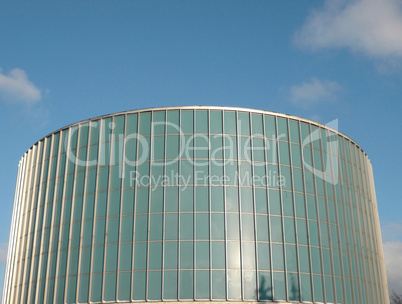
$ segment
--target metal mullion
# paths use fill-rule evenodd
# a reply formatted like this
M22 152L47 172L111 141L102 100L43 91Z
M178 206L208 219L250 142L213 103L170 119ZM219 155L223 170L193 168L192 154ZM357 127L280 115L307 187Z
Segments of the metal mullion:
M163 215L162 236L162 263L161 276L162 274L161 283L161 299L163 302L164 298L164 292L165 270L165 251L166 233L165 229L166 223L166 207L165 209L166 201L166 185L164 182L163 187L163 202L162 206L163 210ZM165 112L164 131L164 155L163 170L165 177L166 175L166 169L167 155L166 157L167 149L167 112L165 109L164 114Z
M343 166L341 161L340 163L343 170L340 170L340 176L341 176L340 180L342 180L341 187L342 202L340 202L344 205L343 210L343 214L345 225L345 230L347 246L346 251L347 256L349 264L349 278L351 290L351 296L353 300L355 297L354 293L354 288L352 275L353 275L351 264L351 259L350 242L349 238L348 225L346 211L346 201L345 197L346 197L345 191L346 191L347 193L347 189L345 190L343 185L343 183L344 179L348 184L347 176L343 176L343 171L344 169L346 175L347 173L347 169L346 148L345 149L346 144L344 140L344 138L342 138L342 148L344 156L343 161ZM349 197L349 204L350 202L351 201ZM342 255L342 261L343 259L343 253ZM340 162L342 158L340 157Z
M59 173L60 169L60 148L62 144L61 135L61 131L59 134L59 141L57 151L57 160L55 165L56 167L56 172L54 178L54 190L52 204L53 204L52 213L52 217L50 226L49 243L50 244L52 244L52 242L54 231L53 227L54 225L56 209L55 207L56 203L54 199L54 198L57 194L56 190L57 182L57 177ZM49 278L50 272L49 268L51 259L50 260L51 255L51 251L49 250L48 251L47 265L46 272L46 280L50 279ZM48 285L50 284L45 284L44 297L44 303L47 303L47 299ZM50 153L50 160L52 157L52 150ZM54 140L52 140L52 148L53 146ZM49 249L51 249L52 246L49 246ZM56 278L53 279L56 280ZM54 139L54 134L53 137Z
M332 186L333 184L334 204L336 220L336 226L338 237L338 246L339 258L341 274L341 278L343 289L343 301L346 301L347 297L346 296L346 292L345 279L343 265L342 249L341 242L340 226L339 223L337 195L336 193L335 182L334 184L335 179L333 179ZM336 157L337 161L338 167L337 166L338 171L341 171L339 167L340 163L339 148L339 138L337 134L338 133L334 133L334 138L335 136L336 140L338 151L332 151L332 148L330 152L332 155L332 157ZM333 175L332 176L336 175L335 174L335 168L333 168L333 163L331 160L331 171ZM339 176L338 177L336 181L341 182ZM335 272L333 275L335 276Z
M357 252L356 239L353 231L355 227L354 223L353 212L351 192L351 179L349 175L347 155L350 160L350 152L351 148L349 142L348 145L349 155L347 154L346 147L347 140L344 139L343 149L345 157L345 176L342 177L346 180L348 186L346 190L347 194L345 194L345 189L343 189L344 193L343 194L345 198L348 194L349 202L349 211L351 215L351 228L355 251L355 263L356 261ZM350 248L351 246L351 242L349 236L349 231L347 235L349 254L348 253L349 265L350 279L352 288L352 292L353 302L356 297L356 291L361 296L360 292L355 290L354 283L352 263L352 252ZM347 205L345 200L345 205L344 216L347 222L346 211ZM359 276L358 272L356 267L357 281Z
M228 275L228 256L227 254L228 250L227 229L227 221L226 216L227 218L226 205L226 183L224 179L224 182L222 186L223 190L223 196L224 201L223 205L224 211L224 230L225 260L225 297L227 301L229 298ZM224 110L221 111L222 119L222 144L223 150L222 148L223 166L223 176L226 176L226 171L225 166L226 168L225 146L226 141L225 140L226 137L225 128L224 118L225 112Z
M287 276L286 255L285 236L284 217L283 206L282 191L283 191L282 187L282 183L280 183L279 194L281 212L281 216L282 238L282 243L284 258L283 262L284 270L285 293L285 297L286 301L288 299L287 280ZM278 129L276 126L276 137L277 141L276 150L277 155L278 169L279 177L281 177L281 164L280 159L279 142L280 144L279 138ZM286 119L288 132L287 131L288 142L287 142L289 149L289 158L291 153L289 129L289 124L288 119ZM278 119L276 117L276 125L278 125L277 123ZM290 174L292 175L292 171Z
M271 289L271 296L273 300L273 288L272 288L274 280L273 277L273 265L272 250L271 225L270 202L269 195L270 191L269 188L269 184L268 182L266 186L267 206L267 213L268 235L269 240L268 244L269 248L270 263L270 267ZM267 142L265 120L266 115L263 115L263 126L264 146L265 174L266 176L270 176L268 166L268 160L266 150L267 152ZM277 129L276 121L276 117L274 116L273 115L275 122L275 130ZM277 143L277 138L275 138L275 143L276 141ZM275 131L275 137L277 132ZM271 147L268 148L271 149ZM280 178L279 175L278 178ZM268 144L269 146L269 141Z
M42 235L40 245L39 256L38 269L37 276L36 297L35 301L38 302L39 300L40 290L38 284L40 281L41 268L43 261L43 248L45 233L45 224L48 211L48 207L49 185L49 173L53 167L52 164L52 151L54 142L53 137L54 139L54 134L52 134L50 144L49 153L48 166L46 175L46 182L44 203L43 208L44 208L42 220ZM45 284L44 289L44 295L43 302L46 296L45 292L47 283ZM49 137L47 137L47 142L46 149L49 144ZM49 259L49 249L47 255L47 262ZM45 273L44 281L46 282L47 277ZM49 234L52 229L50 225L49 230ZM54 206L52 206L52 216L53 212ZM50 233L49 235L49 243L50 241ZM46 157L46 151L45 153L45 159ZM46 271L47 273L47 268Z
M148 218L147 245L147 254L146 281L146 293L145 300L148 301L149 299L149 294L148 290L149 284L148 285L149 279L149 274L150 270L149 267L150 245L151 216L151 200L152 186L152 182L151 180L148 189L148 215L147 213ZM154 117L153 113L155 112L151 111L151 123L150 138L149 143L150 147L149 152L149 171L150 181L151 179L152 174L153 148L152 141L154 133L153 122Z
M365 185L368 198L368 213L369 219L368 223L370 234L370 236L374 235L374 211L373 213L374 205L374 201L375 197L373 198L371 193L368 169L368 161L367 156L363 158L364 163L364 167ZM373 272L373 277L375 283L376 279L376 275L380 280L378 270L378 263L376 263L377 259L378 251L378 247L376 243L377 239L373 240L373 237L370 237L371 250L370 251L373 262L371 265ZM378 289L376 285L375 292L377 296L377 302L381 301L379 298L380 296L381 291L377 292Z
M334 299L334 302L337 303L337 298L335 278L334 277L335 275L333 259L333 251L331 237L330 238L331 233L331 229L329 212L328 207L328 201L327 184L326 180L329 176L325 176L324 169L323 171L324 191L325 200L326 208L327 225L328 233L329 252L331 267L331 276ZM321 142L321 152L320 150L321 158L321 163L323 170L325 167L324 160L324 152L322 144L322 140ZM324 290L325 288L325 275L323 266L323 262L322 263L322 268L323 278ZM327 157L330 157L330 153L328 143L327 146ZM328 134L328 130L324 129L326 134L327 138L329 138ZM327 302L326 292L325 294L325 302ZM323 257L321 257L322 261L323 261Z
M373 292L373 288L367 285L372 285L372 280L373 276L371 266L369 262L370 257L368 249L368 246L370 246L370 239L368 230L369 230L368 216L369 216L366 205L367 203L365 184L365 180L363 174L364 174L363 169L363 162L361 152L358 155L359 166L360 184L361 195L362 201L362 216L365 233L364 234L365 244L365 248L367 256L367 264L365 261L366 282L366 291L368 295L367 299L370 299L370 295L371 293L371 299L375 299ZM367 273L368 275L368 281L367 278ZM370 292L367 289L370 289ZM365 260L365 258L362 259Z
M251 164L252 184L253 206L254 229L254 248L255 268L255 272L256 286L258 286L258 256L257 251L258 253L257 240L257 221L256 212L257 214L256 207L255 185L254 180L254 164L253 159L254 161L253 137L252 120L252 116L250 112L249 115L250 137L250 141L251 161L250 159ZM257 301L259 297L258 292L257 291L256 295ZM262 119L263 121L263 117L261 114Z
M64 153L65 155L65 164L63 176L64 174L63 184L58 183L57 192L60 186L63 190L63 194L61 198L61 206L60 219L59 230L58 245L56 251L57 252L56 259L56 266L55 281L53 295L54 300L57 295L58 280L59 268L60 268L58 264L60 255L60 250L61 238L63 230L63 223L62 221L64 217L64 210L63 206L65 202L65 197L64 193L66 188L68 168L68 152L70 149L71 143L70 128L60 132L60 148L62 145L63 134L67 133L67 143L66 148ZM64 282L64 294L65 290L66 282ZM63 153L61 153L59 157L63 157ZM67 268L66 271L67 274Z
M17 174L18 180L18 193L17 204L12 207L17 209L13 213L12 220L12 224L10 230L10 235L9 239L12 243L10 248L7 254L7 264L4 279L4 283L10 286L3 289L4 298L6 297L4 293L7 293L7 297L10 298L15 291L15 284L16 278L18 274L19 262L18 258L20 254L21 237L20 236L22 230L20 225L23 225L23 212L25 192L24 190L26 185L26 175L25 173L27 165L27 156L26 152L20 161L21 167L22 167ZM13 238L11 235L12 229L13 231ZM13 222L15 221L14 226L14 230L13 227ZM17 187L15 193L17 195ZM11 268L13 269L11 272Z
M9 252L7 255L7 263L6 270L4 278L4 283L3 294L2 298L6 301L8 299L12 299L15 293L18 286L16 282L18 279L22 253L21 246L23 246L23 233L25 226L25 211L27 207L27 204L25 204L25 200L27 181L27 171L29 167L30 158L26 152L20 161L20 164L23 166L22 171L20 179L19 200L18 198L19 204L18 209L20 210L16 212L16 216L18 214L19 223L17 225L17 231L14 236L15 249L12 255L14 259L13 265L12 267L14 268L12 278L10 275L10 271L11 265L9 265ZM6 284L9 285L11 280L11 286L6 288ZM11 228L10 230L10 242L11 240ZM18 179L18 172L17 174L17 181ZM15 193L17 193L17 187ZM14 247L9 247L10 249Z
M27 159L27 170L25 178L24 187L24 201L23 224L23 228L21 232L21 246L19 249L20 251L19 264L17 272L17 276L14 291L12 291L10 296L11 300L10 301L11 303L15 302L19 302L19 300L14 300L15 296L19 297L21 293L19 290L19 285L22 284L22 277L24 268L23 261L24 254L26 253L26 249L27 239L26 235L28 235L27 230L29 226L28 209L29 211L29 199L30 189L32 178L32 171L33 155L32 148L25 153Z
M354 208L351 203L350 205L351 215L352 224L354 232L353 235L354 239L355 257L357 280L359 287L359 293L360 301L363 301L362 290L360 282L361 282L360 271L359 254L357 244L357 240L356 235L360 233L360 228L359 219L357 216L357 224L355 221L353 210ZM351 160L350 164L351 164L352 168L350 172L352 176L349 176L349 170L348 173L349 179L348 177L349 182L353 181L354 189L353 193L352 194L350 190L349 192L350 198L351 201L352 196L354 197L356 210L358 210L357 206L356 191L356 187L355 182L356 178L354 175L355 171L354 173L353 166L355 165L351 162L355 159L354 156L355 149L352 143L349 147L349 152ZM359 228L359 230L356 229Z
M136 234L135 236L136 230L136 220L137 198L137 192L138 187L137 182L135 182L134 189L134 200L133 221L133 232L132 253L132 278L130 284L130 290L131 288L130 296L131 302L133 302L134 294L133 284L135 275L134 261L135 255L135 248ZM139 149L138 147L139 145L138 136L136 136L137 143L135 149L136 147L135 155L136 153L135 163L135 167L137 171L138 168L138 153ZM140 115L138 112L137 117L137 130L136 128L137 134L135 135L139 135L140 121Z
M361 158L360 160L361 151L357 148L355 152L356 158L356 174L358 178L358 185L359 205L359 209L358 211L360 214L358 218L360 224L361 246L362 251L361 256L363 267L365 288L366 298L368 301L370 298L370 294L371 294L369 286L368 286L370 281L367 279L370 277L369 268L367 264L365 256L363 252L366 251L367 241L366 237L368 233L364 233L367 228L366 220L364 215L365 209L365 201L364 194L363 183L361 175L362 171L361 170ZM364 247L362 246L364 242Z
M376 227L377 237L378 246L377 251L378 249L377 256L378 260L383 262L384 261L382 241L378 211L377 212L373 212L374 219ZM378 270L378 274L380 278L381 282L381 287L380 291L382 296L382 300L386 302L388 301L387 298L387 294L384 294L384 290L388 290L388 287L386 279L386 275L384 265L384 263L381 264L377 263ZM376 196L375 191L374 183L374 179L372 171L371 163L368 161L368 165L370 165L370 172L369 176L372 194L374 203L375 203L375 207L377 208Z
M33 213L33 208L32 208L34 200L35 186L37 172L39 152L40 151L39 147L39 143L33 146L32 151L34 159L32 162L35 163L35 169L31 168L31 177L30 184L33 187L29 189L29 196L28 200L29 200L28 206L29 214L29 223L27 227L25 252L25 256L23 270L21 274L21 289L20 296L24 297L25 292L28 293L29 283L29 278L27 278L27 272L29 271L30 267L27 262L29 255L31 238L30 237L31 229L34 224ZM32 236L33 239L33 233Z
M359 229L358 233L360 238L360 246L356 253L357 260L359 261L358 266L359 272L358 270L359 280L360 283L364 283L365 288L364 288L366 299L368 299L368 291L366 287L367 278L365 261L363 253L359 254L359 250L362 250L362 243L365 236L363 235L364 223L360 222L361 218L360 215L363 211L361 206L360 189L358 173L358 169L357 164L358 157L357 155L358 151L357 147L353 148L354 155L354 165L356 168L352 172L355 183L355 189L354 194L356 198L357 222ZM361 266L364 274L363 278L360 277L360 268ZM363 291L360 284L361 294L361 298L363 302ZM360 258L361 260L361 265L360 262Z
M294 182L293 167L292 148L290 136L290 129L289 120L288 122L289 145L289 155L291 172L292 194L294 224L295 230L295 238L296 256L297 270L298 284L298 288L299 292L298 293L299 301L302 301L301 296L301 280L300 269L299 252L298 231L297 227L296 210L295 195ZM299 138L300 152L300 158L302 158L301 139L300 121L297 121L297 125ZM289 296L288 294L287 300L289 300ZM303 166L302 163L301 166Z
M178 267L177 272L177 298L180 299L180 293L181 289L180 287L181 265L180 261L181 253L181 236L180 232L181 226L181 210L180 212L181 206L181 178L179 178L178 185L178 239L178 246L177 250L178 254L178 259L177 263ZM178 171L180 177L181 175L181 154L179 159L178 157ZM181 125L182 111L183 110L179 109L179 127L181 131ZM179 146L179 152L181 153L181 148L182 140L181 135L180 133ZM166 119L168 119L168 114L169 112L167 110L166 115ZM195 111L193 111L193 119L195 115ZM193 134L194 132L196 130L193 130Z
M123 214L122 209L124 196L124 192L125 172L125 160L126 150L125 152L126 144L127 122L127 114L123 114L124 120L124 128L123 133L124 131L123 138L120 140L123 140L122 145L122 150L123 148L122 155L123 155L121 161L121 175L120 201L119 222L119 230L117 250L117 260L116 281L116 301L120 300L119 299L119 295L120 273L120 263L121 261L120 256L121 238L122 224ZM131 290L131 285L130 287L130 292Z
M196 168L197 164L196 157L196 152L194 148L193 151L193 160L192 158L193 166L193 299L196 299L196 245L196 191ZM194 136L193 143L195 149L197 145L197 138L196 133L197 135L196 126L196 115L197 111L195 109L193 112L193 134Z
M98 151L96 169L95 185L94 196L94 203L92 231L91 250L90 263L88 295L88 301L91 302L92 290L92 284L93 270L94 260L95 242L96 216L97 208L98 188L99 176L100 162L100 158L102 150L102 137L103 135L102 130L102 126L105 120L101 119L97 122L93 122L99 124L98 147ZM89 144L91 142L90 136L88 137ZM92 121L91 123L91 129L92 127ZM103 276L102 279L103 281Z
M109 211L110 199L111 177L112 167L113 147L113 142L114 138L113 133L115 116L112 116L108 126L111 130L111 136L109 136L109 142L105 137L105 146L109 144L109 148L108 171L108 181L107 194L106 209L105 226L104 247L102 277L103 275L102 281L102 285L101 302L105 301L104 299L106 279L106 275L107 271L106 271L108 248L107 238L108 234L109 224Z
M65 304L67 302L67 298L69 283L70 274L69 269L71 254L71 249L72 237L73 225L74 227L72 220L74 216L76 199L75 195L76 191L76 185L77 179L76 181L78 167L76 163L74 163L74 171L71 173L74 177L73 189L72 193L71 202L70 217L69 226L69 238L67 250L66 276L64 299ZM80 135L81 135L80 125L77 125L77 139L76 156L78 156ZM73 136L69 131L69 139ZM65 152L67 153L70 151L68 150ZM70 130L72 129L71 127ZM77 280L76 283L77 285Z
M25 173L25 164L26 160L24 155L19 163L16 182L16 186L13 205L12 218L9 236L9 240L10 246L7 253L7 260L4 278L4 285L2 295L3 300L10 297L13 290L13 282L17 273L10 270L15 268L16 260L16 255L18 244L19 236L19 223L21 220L20 212L22 203L21 196L24 186L23 180L25 180L24 171Z
M317 176L313 173L314 177L313 178L314 192L315 198L315 202L317 221L317 226L319 238L318 237L319 245L320 259L321 277L321 281L323 293L323 301L326 301L326 293L324 280L325 280L324 274L323 259L323 253L322 255L323 249L321 239L321 229L319 216L318 197L316 180ZM325 168L323 166L322 159L323 161L322 154L323 149L322 145L321 134L320 128L317 128L318 137L320 149L319 149L321 161L321 168ZM312 167L314 171L316 170L315 166L314 155L314 148L312 145L311 150ZM324 174L325 174L322 170L322 178L324 182Z
M87 148L85 168L84 179L83 197L82 210L81 219L80 236L78 252L78 258L77 265L78 269L77 272L76 291L77 289L76 296L76 302L79 303L80 280L82 275L81 271L82 257L82 253L83 247L82 245L84 233L83 234L84 227L85 209L87 201L86 195L87 183L88 165L89 153L91 133L92 128L90 123L88 123L88 141L86 145L79 147L80 138L77 138L77 156L79 150L83 148ZM88 302L90 300L88 294ZM90 276L90 274L87 275Z
M31 252L32 252L31 257L30 273L28 282L27 299L29 303L31 298L30 294L32 286L29 282L33 282L33 275L32 273L34 269L34 262L35 252L37 248L36 243L36 239L37 241L38 234L36 229L38 225L40 210L40 198L42 191L42 185L41 181L43 177L44 158L43 155L45 153L46 141L44 140L39 143L41 143L41 147L43 147L41 151L42 156L41 161L41 168L40 173L38 178L37 205L35 224L34 226L35 228L33 232L33 240ZM39 263L39 255L38 257L38 265ZM37 285L37 280L36 283Z
M38 236L38 231L36 230L33 235L34 238L32 250L31 264L30 281L35 281L35 277L36 275L36 286L35 291L38 287L38 276L40 260L40 255L41 243L38 247L36 244ZM37 226L39 225L40 221L39 222L41 203L41 197L43 189L43 173L45 158L46 150L48 142L45 137L43 141L42 157L41 168L41 172L40 177L38 183L38 198L36 218L35 223L36 221L35 228L37 229ZM32 263L36 255L36 250L38 252L37 270L34 277L32 274L33 267L35 267L35 263ZM45 212L45 204L43 204L43 209L42 220L43 222L43 215ZM33 284L30 284L29 291L31 290ZM28 294L28 300L32 297ZM36 290L34 296L36 296L37 292ZM43 226L40 233L42 234Z
M311 286L310 287L312 301L313 303L315 299L314 292L313 272L312 268L311 249L309 222L309 219L307 202L307 198L306 185L305 176L304 172L305 172L304 166L302 166L301 171L302 169L303 191L304 201L306 220L307 242L307 246L309 257L310 278L310 282ZM308 138L309 136L308 146L303 144L301 146L302 161L304 162L304 146L306 146L310 148L310 154L311 156L313 151L313 147L311 144L311 124L309 123L307 124L309 131L309 133Z
M243 301L244 297L244 292L243 271L244 273L243 266L243 248L242 240L243 242L242 233L242 219L241 198L241 189L240 168L240 161L241 161L239 153L239 147L241 135L239 132L239 123L238 112L236 109L235 113L236 121L236 129L237 145L236 150L237 148L237 169L238 183L237 187L238 197L238 204L239 216L238 214L239 220L239 232L240 254L240 272L241 294L241 298Z
M373 217L376 232L377 232L376 236L377 236L376 240L377 244L377 252L376 257L379 262L384 261L382 241L378 211L376 212L374 211L378 210L375 191L374 182L374 177L373 177L371 164L368 160L367 162L370 167L370 172L369 177L371 188L372 195L373 199L373 208L376 207L373 211ZM382 297L383 301L386 301L387 296L384 292L384 290L387 290L386 276L384 267L384 263L377 263L378 273L381 283L382 288L380 290Z
M212 282L213 278L212 273L213 275L212 266L212 212L212 205L211 201L212 195L211 196L212 189L211 180L209 177L208 186L208 197L209 205L208 203L209 213L209 299L212 300L213 298L212 289L213 287ZM211 140L210 142L211 134L211 120L210 109L208 109L208 164L208 174L210 178L211 176L211 160L212 162L211 155Z

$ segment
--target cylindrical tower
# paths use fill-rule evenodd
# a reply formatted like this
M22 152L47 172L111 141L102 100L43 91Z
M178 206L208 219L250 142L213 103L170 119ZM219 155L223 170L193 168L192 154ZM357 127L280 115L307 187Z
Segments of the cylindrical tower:
M161 301L261 301L335 303L389 303L376 199L371 164L363 150L352 140L334 129L306 119L270 112L238 108L193 106L188 107L157 108L123 112L81 121L56 131L37 142L25 153L19 164L2 303L100 303Z

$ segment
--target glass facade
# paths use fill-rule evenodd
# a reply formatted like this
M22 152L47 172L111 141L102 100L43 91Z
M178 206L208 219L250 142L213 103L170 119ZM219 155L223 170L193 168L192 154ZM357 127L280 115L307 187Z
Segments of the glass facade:
M237 108L207 107L177 107L148 109L114 114L79 122L50 134L31 147L21 159L19 166L2 303L92 303L149 301L267 301L333 303L389 303L372 169L368 157L354 141L330 128L308 120L282 114Z

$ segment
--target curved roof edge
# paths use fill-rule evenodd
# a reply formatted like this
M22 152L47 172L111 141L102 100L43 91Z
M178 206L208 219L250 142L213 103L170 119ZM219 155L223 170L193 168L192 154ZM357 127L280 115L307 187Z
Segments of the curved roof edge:
M367 157L369 160L367 153L362 149L358 143L348 136L343 133L324 124L308 119L293 115L280 113L278 112L264 110L260 110L249 108L238 107L218 106L206 106L204 105L196 106L179 106L157 107L153 107L133 110L129 110L120 112L111 113L82 120L75 122L60 128L44 136L35 142L27 151L37 144L39 142L49 136L60 131L64 130L73 126L82 124L88 122L94 121L112 116L127 114L131 114L152 111L170 110L191 109L204 109L238 111L250 112L252 113L273 115L279 117L294 119L303 122L309 123L328 130L340 135L355 144Z

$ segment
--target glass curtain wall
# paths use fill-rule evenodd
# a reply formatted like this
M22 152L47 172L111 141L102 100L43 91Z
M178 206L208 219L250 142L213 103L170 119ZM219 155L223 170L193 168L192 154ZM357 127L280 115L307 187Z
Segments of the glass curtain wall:
M371 165L366 155L356 143L332 129L310 121L291 116L243 109L210 107L184 107L144 110L119 113L78 123L52 133L35 144L22 158L19 167L2 303L95 303L123 301L225 300L244 301L290 301L333 303L388 303L381 239Z

